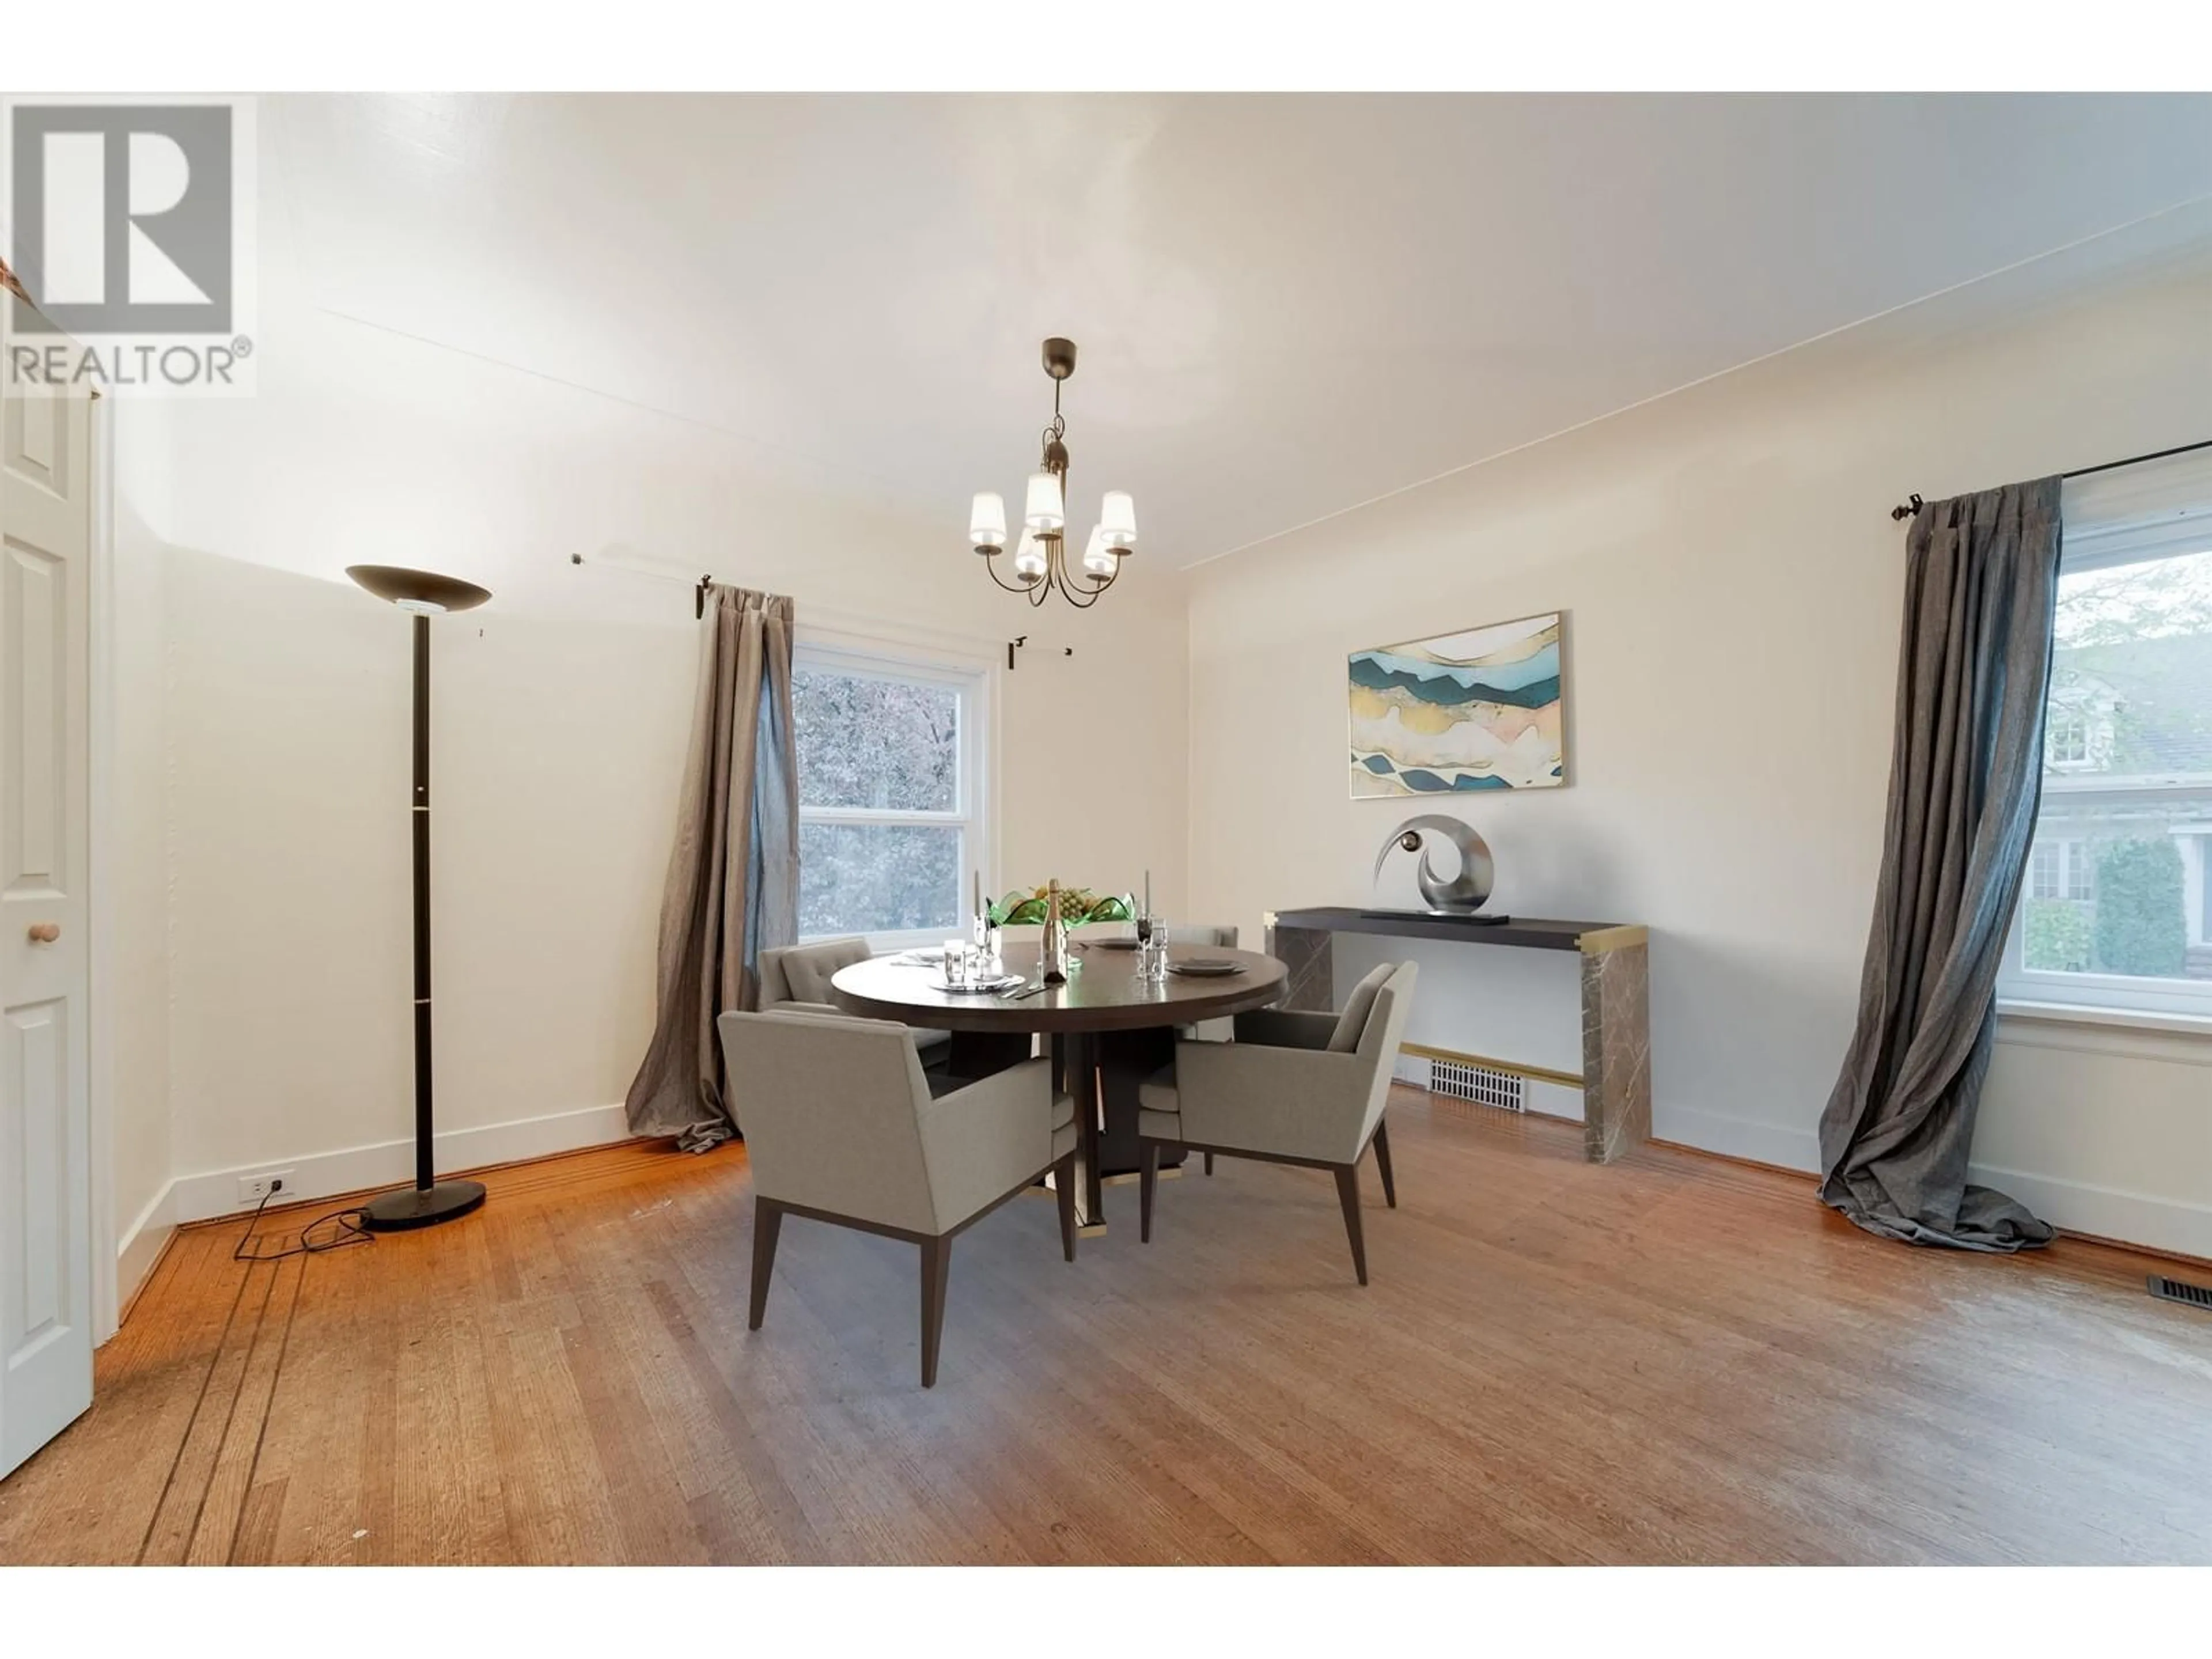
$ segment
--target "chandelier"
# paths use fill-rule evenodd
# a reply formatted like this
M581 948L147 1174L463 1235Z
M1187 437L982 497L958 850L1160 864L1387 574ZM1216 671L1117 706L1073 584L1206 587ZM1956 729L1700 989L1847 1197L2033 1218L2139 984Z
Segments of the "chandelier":
M1137 534L1133 497L1126 491L1107 490L1102 497L1099 522L1092 528L1080 558L1080 574L1072 567L1066 550L1067 449L1064 441L1065 422L1060 410L1060 386L1074 373L1077 349L1071 340L1055 337L1042 342L1042 365L1054 385L1054 414L1042 433L1040 469L1027 481L1019 538L1011 557L1014 580L1001 576L995 560L1006 549L1008 525L1003 497L994 492L976 493L971 507L970 544L998 585L1041 606L1054 587L1077 608L1089 608L1118 577L1121 560L1133 550Z

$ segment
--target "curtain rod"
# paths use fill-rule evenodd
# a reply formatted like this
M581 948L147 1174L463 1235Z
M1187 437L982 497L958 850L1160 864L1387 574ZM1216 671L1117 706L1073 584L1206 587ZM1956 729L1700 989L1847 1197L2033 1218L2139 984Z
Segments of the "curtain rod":
M2205 440L2107 462L2065 472L2060 476L2065 479L2073 479L2211 447L2212 440ZM1910 496L1909 501L1893 508L1890 514L1893 520L1900 521L1914 515L1925 502L1917 491Z
M679 582L687 580L671 570L658 569L645 564L617 561L607 561L609 567L629 574L644 576L653 580ZM703 619L705 598L716 580L710 574L703 574L692 585L695 602L695 620ZM587 562L581 552L571 552L570 558L571 566L582 567Z
M809 605L806 620L839 632L883 639L889 643L905 643L941 649L948 643L959 647L981 646L1008 652L1008 668L1014 667L1014 652L1030 644L1028 634L1012 640L941 628L927 624L914 624L884 617ZM694 596L695 620L703 619L705 599L718 580L709 573L691 581L673 568L659 568L645 564L609 560L604 566L626 574L690 586ZM571 552L569 562L574 567L585 567L590 562L581 552ZM1073 647L1061 645L1061 655L1073 657Z

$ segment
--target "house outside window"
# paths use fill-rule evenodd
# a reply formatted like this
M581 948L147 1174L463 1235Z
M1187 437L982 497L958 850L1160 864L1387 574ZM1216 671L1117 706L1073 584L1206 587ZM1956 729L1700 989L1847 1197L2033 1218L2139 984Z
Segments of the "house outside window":
M2212 459L2196 454L2068 483L2040 811L2021 906L1997 988L2002 1002L2086 1006L2148 1014L2212 1017Z
M878 948L940 941L966 930L970 909L970 872L989 868L984 778L989 708L988 672L981 667L800 641L793 656L793 711L799 786L800 939L862 934Z

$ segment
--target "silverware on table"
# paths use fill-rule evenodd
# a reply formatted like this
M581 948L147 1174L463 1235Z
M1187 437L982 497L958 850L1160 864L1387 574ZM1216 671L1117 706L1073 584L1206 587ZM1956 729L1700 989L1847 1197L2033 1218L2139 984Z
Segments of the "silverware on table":
M1009 1001L1023 1000L1050 988L1049 983L1040 982L1003 995L1001 1000Z

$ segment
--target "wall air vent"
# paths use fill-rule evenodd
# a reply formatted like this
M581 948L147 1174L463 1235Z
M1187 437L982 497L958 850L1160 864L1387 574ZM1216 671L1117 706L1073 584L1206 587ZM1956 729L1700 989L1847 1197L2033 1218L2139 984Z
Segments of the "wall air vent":
M1431 1057L1428 1061L1430 1073L1428 1087L1431 1092L1516 1113L1524 1111L1524 1079L1516 1074L1461 1062Z
M2154 1274L2148 1278L2148 1287L2150 1294L2155 1297L2180 1303L2212 1312L2212 1288Z

